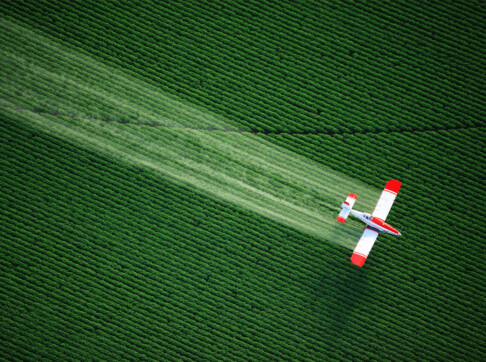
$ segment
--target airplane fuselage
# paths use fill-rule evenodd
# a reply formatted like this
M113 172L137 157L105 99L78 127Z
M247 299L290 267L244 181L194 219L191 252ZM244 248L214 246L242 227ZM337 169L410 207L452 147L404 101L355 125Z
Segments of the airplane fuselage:
M398 236L402 235L399 231L379 218L375 217L368 213L361 212L351 209L350 211L354 216L358 218L369 226L371 230L378 232L382 232Z

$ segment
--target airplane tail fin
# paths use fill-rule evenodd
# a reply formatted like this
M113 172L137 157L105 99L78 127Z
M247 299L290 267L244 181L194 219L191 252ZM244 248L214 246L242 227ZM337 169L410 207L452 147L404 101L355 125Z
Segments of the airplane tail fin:
M346 220L357 198L357 195L353 193L349 193L349 194L343 204L341 205L342 209L337 218L337 221L344 223Z

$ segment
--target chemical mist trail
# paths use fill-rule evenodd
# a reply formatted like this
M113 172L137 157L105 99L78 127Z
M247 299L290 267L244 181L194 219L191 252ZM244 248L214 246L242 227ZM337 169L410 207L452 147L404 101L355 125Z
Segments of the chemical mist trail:
M106 66L86 56L69 51L47 39L3 18L0 22L0 40L4 45L1 50L0 91L0 113L30 124L42 130L114 159L145 168L177 183L196 188L203 193L234 204L306 233L348 248L353 248L363 229L361 223L351 220L344 226L335 221L341 204L350 191L358 194L357 209L372 210L380 191L247 132L241 132L238 127L219 116L192 105L178 101L157 89L135 78Z

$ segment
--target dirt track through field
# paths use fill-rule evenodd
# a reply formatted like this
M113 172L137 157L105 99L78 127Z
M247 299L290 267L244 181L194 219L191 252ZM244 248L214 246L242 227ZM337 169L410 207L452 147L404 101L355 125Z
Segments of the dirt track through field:
M363 229L362 224L352 220L345 225L335 222L339 207L349 192L358 193L357 209L372 211L380 191L318 163L271 143L256 135L246 132L239 132L239 127L206 110L177 100L154 87L119 71L106 66L86 56L70 51L35 33L2 18L0 39L4 46L0 53L1 62L0 79L0 112L37 128L114 159L147 169L182 185L193 187L206 194L231 203L293 228L347 248L353 248Z

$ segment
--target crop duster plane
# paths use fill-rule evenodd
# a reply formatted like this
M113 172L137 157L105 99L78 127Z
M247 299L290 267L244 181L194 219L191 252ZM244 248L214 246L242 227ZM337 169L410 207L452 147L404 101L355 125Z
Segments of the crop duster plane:
M337 218L337 221L344 223L350 213L368 225L365 229L352 254L351 259L352 263L361 267L363 266L380 232L400 236L401 232L385 222L387 216L392 206L401 186L401 182L396 180L389 180L384 188L372 214L356 211L352 209L357 197L354 193L350 193L342 205L342 209Z

